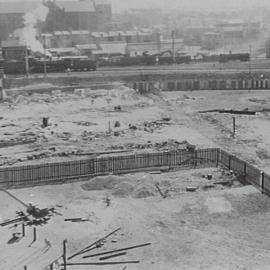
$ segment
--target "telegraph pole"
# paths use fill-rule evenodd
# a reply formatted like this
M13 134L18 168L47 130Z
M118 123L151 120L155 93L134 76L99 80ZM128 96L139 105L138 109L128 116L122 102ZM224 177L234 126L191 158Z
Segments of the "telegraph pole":
M252 87L252 83L251 68L251 57L252 47L250 43L249 48L249 52L250 56L249 61L249 74L250 86L250 90Z
M172 30L172 52L173 56L172 54L173 59L173 63L175 63L175 30Z
M4 85L3 86L4 82L4 62L1 55L1 51L0 53L0 100L4 99L3 87Z
M43 40L44 54L44 58L45 56L44 61L44 77L48 76L47 75L47 71L46 56L46 38L44 34L43 36Z
M25 54L25 63L26 73L26 77L30 76L29 75L29 64L28 49L26 45Z

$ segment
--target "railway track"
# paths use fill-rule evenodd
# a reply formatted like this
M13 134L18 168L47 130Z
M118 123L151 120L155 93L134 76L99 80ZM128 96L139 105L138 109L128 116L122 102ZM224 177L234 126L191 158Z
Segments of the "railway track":
M198 73L198 74L207 72L216 74L220 74L225 73L230 74L242 72L249 73L259 73L257 72L265 73L270 71L270 59L263 59L259 60L257 59L250 62L237 62L239 61L225 63L221 63L217 62L213 63L200 63L182 64L176 65L142 66L113 67L100 67L97 71L75 72L66 73L64 72L49 73L46 75L48 78L63 77L77 77L79 78L92 77L117 76L128 75L165 74L163 75L174 73ZM32 74L28 77L33 78L42 78L45 76L41 73L37 74ZM8 75L7 78L15 78L26 77L21 75Z

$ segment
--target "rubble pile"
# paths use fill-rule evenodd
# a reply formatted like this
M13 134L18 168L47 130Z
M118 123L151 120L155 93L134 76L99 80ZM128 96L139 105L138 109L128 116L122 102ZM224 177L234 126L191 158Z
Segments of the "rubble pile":
M127 143L123 145L115 145L110 147L109 149L116 150L120 149L123 150L123 149L130 150L149 149L160 151L180 150L187 151L193 151L195 150L195 146L191 144L186 141L178 142L180 141L170 139L170 140L165 141L161 142L156 142L156 143L149 141L148 142L143 144L137 143Z
M29 144L33 143L37 141L37 138L32 136L31 137L27 137L23 136L24 137L19 137L8 139L0 139L0 148L3 148L18 145Z

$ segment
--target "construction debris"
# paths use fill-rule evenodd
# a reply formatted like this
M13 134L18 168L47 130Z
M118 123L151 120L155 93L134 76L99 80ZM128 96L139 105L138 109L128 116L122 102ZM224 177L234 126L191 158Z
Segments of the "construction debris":
M116 257L123 256L127 254L126 252L121 252L123 253L119 253L108 256L100 257L99 260L105 260Z
M144 243L146 244L142 244L129 247L119 249L110 251L103 252L90 255L83 256L83 258L97 257L98 256L105 255L109 254L116 253L123 251L134 249L147 246L151 245L151 243Z
M66 263L65 266L75 266L92 265L97 265L95 266L102 265L111 265L128 264L137 264L141 262L139 261L122 261L120 262L99 262L83 263ZM61 265L64 266L64 264Z
M186 191L189 192L194 192L198 190L198 187L186 187Z
M216 109L211 110L199 111L199 113L210 113L214 112L223 113L233 114L248 115L254 115L258 112L260 111L251 111L247 109L249 108L247 108L243 110L234 110Z
M120 230L120 228L117 229L112 232L108 234L104 237L99 239L93 243L86 247L75 253L69 257L68 256L68 260L69 260L79 255L89 251L90 249L91 251L94 246L94 248L98 247L101 242L104 242L105 238L106 239Z
M169 195L163 193L160 188L159 185L159 183L156 183L155 185L158 191L163 198L165 198Z
M77 222L85 222L89 221L89 219L77 218L66 218L68 219L64 219L64 221Z
M116 121L114 125L115 128L122 126L121 125L119 121Z
M29 226L46 224L53 215L56 214L61 215L60 213L56 212L55 208L45 208L41 209L36 206L32 205L31 203L27 204L22 201L12 194L6 190L0 188L0 190L4 192L22 205L26 208L26 213L22 211L18 211L16 212L17 216L15 219L4 221L4 222L0 224L0 226L6 226L12 224L16 224L22 222Z
M118 149L137 150L137 149L141 150L146 149L153 149L159 151L179 150L191 152L195 150L196 146L191 144L186 141L178 142L180 141L170 139L170 140L159 142L154 143L150 141L146 143L142 144L143 143L127 143L123 145L115 145L108 148L114 150Z
M122 111L122 107L119 105L114 107L114 111L121 112Z

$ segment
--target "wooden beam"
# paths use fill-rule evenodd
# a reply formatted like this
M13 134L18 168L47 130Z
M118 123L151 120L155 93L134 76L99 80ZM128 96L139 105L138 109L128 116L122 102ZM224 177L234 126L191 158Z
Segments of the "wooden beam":
M105 260L116 257L123 256L127 254L126 252L122 252L122 253L113 254L108 256L105 256L98 259L100 260Z
M127 264L136 264L141 262L137 260L138 261L127 261L111 262L99 262L83 263L67 263L66 266L75 266L92 265L110 265ZM63 267L63 264L62 265Z
M69 257L68 256L68 260L69 260L75 257L76 256L77 256L86 252L98 243L104 239L105 239L114 234L121 229L119 228L121 227L118 228L112 232L108 234L104 237L99 239L90 245L75 253Z
M151 243L148 243L144 244L128 247L120 249L104 252L94 254L85 256L83 256L83 258L87 258L94 257L98 256L103 255L114 253L115 253L127 250L138 248L146 246L151 245Z

